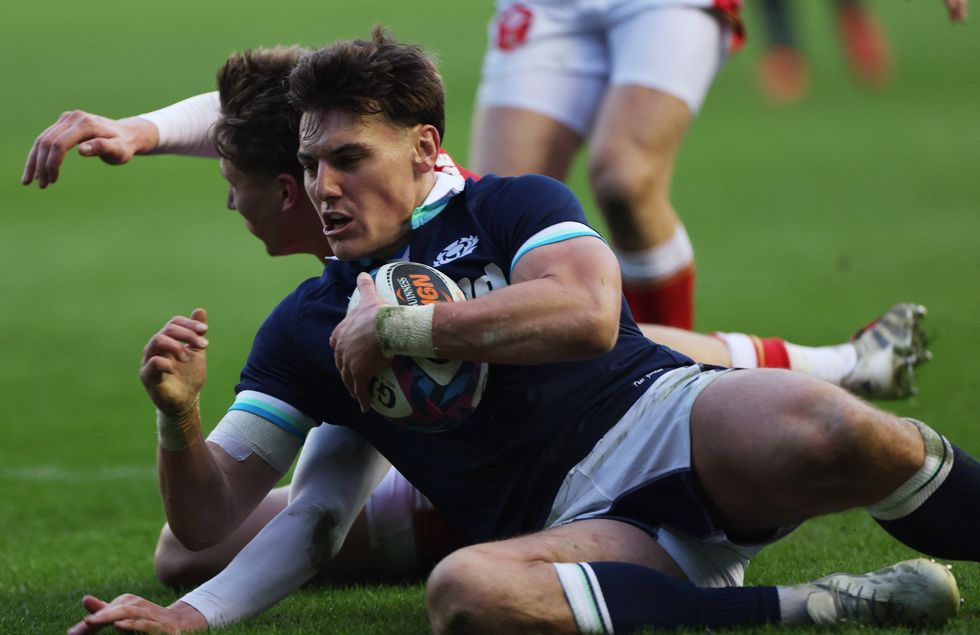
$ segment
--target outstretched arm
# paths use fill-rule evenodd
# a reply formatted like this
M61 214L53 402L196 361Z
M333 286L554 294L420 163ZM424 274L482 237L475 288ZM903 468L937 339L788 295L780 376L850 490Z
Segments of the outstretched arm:
M115 165L125 163L135 155L149 152L156 147L158 140L157 128L149 121L136 117L115 120L78 110L62 113L59 119L35 139L27 157L21 181L23 185L30 185L35 179L42 189L58 180L61 166L69 150L77 145L80 156L97 156L107 163Z
M26 186L36 180L41 188L57 181L61 166L70 150L77 145L80 156L97 157L113 165L127 163L134 155L151 153L217 157L210 136L210 130L220 113L217 92L211 92L186 99L153 112L117 120L78 110L63 113L58 120L36 138L27 157L21 181Z

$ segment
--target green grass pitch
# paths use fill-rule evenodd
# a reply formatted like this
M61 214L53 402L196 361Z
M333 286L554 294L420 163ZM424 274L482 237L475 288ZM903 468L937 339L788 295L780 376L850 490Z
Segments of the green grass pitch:
M83 614L78 601L85 592L109 599L128 590L165 604L177 597L154 580L151 554L163 517L155 480L153 415L137 378L139 354L149 335L171 316L202 305L211 311L210 377L203 398L204 420L215 422L228 403L251 338L267 311L300 280L318 272L311 257L271 260L224 204L225 190L215 163L193 158L143 158L121 168L70 156L59 182L44 192L18 185L24 157L35 136L64 110L80 108L116 117L136 113L212 88L214 70L232 50L279 43L315 45L340 37L364 36L380 20L404 40L422 43L440 55L448 89L448 150L466 160L470 115L491 1L338 3L286 0L277 3L105 0L99 3L56 1L39 4L5 2L0 5L0 139L0 596L0 633L60 633ZM828 3L806 2L801 15L814 78L810 99L789 108L772 107L758 93L753 74L762 39L749 10L750 44L725 67L684 145L672 198L688 227L698 254L698 328L782 335L804 344L839 341L895 301L912 300L927 304L935 359L922 372L919 397L885 407L929 422L977 456L980 452L980 213L980 43L976 23L951 27L938 0L876 3L896 56L895 80L880 94L859 89L845 70ZM303 590L233 633L426 633L422 586ZM797 582L837 570L867 570L911 555L859 512L816 520L756 559L749 571L749 583ZM980 566L961 562L955 568L966 603L946 633L980 633ZM594 211L580 162L571 183Z

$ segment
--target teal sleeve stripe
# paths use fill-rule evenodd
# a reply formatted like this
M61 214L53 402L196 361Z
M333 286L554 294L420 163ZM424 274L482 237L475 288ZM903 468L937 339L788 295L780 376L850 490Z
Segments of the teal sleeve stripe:
M300 431L304 429L307 431L313 427L312 425L304 425L302 413L294 414L288 409L277 407L274 402L266 399L256 398L249 396L248 392L244 392L236 397L235 403L247 403L252 405L269 411Z
M255 402L241 401L237 401L227 410L239 410L252 413L265 419L301 440L305 440L305 434L292 425L290 422L280 416L265 404Z
M574 238L584 236L592 236L604 240L598 233L593 230L583 227L583 229L576 231L553 236L543 239L532 244L528 244L521 248L512 260L509 273L511 274L519 259L534 249L545 245L560 242Z

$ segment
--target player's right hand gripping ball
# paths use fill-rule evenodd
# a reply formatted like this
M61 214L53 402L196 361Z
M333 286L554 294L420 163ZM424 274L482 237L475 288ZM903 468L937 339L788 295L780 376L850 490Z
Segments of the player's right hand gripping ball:
M462 424L478 406L484 390L488 368L486 363L401 356L394 356L390 366L372 380L371 393L372 408L387 419L415 431L429 433L447 431ZM385 264L372 273L380 297L387 303L405 306L415 306L438 302L457 302L466 300L465 295L455 282L434 268L419 263L399 262ZM355 289L348 306L348 313L359 301L359 292Z

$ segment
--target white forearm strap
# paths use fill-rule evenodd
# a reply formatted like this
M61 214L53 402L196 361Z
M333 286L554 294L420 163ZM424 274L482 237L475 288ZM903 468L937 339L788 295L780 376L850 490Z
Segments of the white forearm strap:
M375 321L376 336L382 353L388 358L398 355L432 358L437 356L432 337L432 326L435 303L419 306L384 306L378 310Z
M177 415L169 415L157 409L156 416L158 442L161 448L171 451L180 451L189 447L199 431L193 415L198 408L196 400L192 407L184 412Z
M138 116L149 121L157 127L159 138L157 146L152 154L170 154L218 158L218 154L211 139L211 130L220 115L220 103L217 91L188 98L166 107Z
M945 480L952 468L953 456L952 446L944 437L923 423L913 419L906 419L917 426L922 437L925 448L925 457L922 467L894 492L883 500L867 508L872 517L882 520L894 520L905 516L916 510Z

